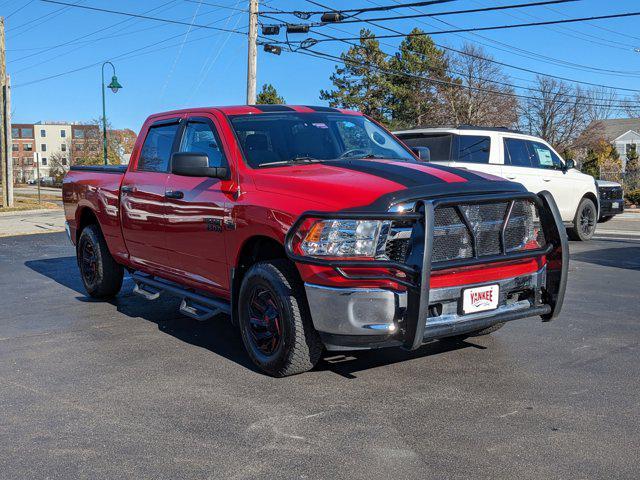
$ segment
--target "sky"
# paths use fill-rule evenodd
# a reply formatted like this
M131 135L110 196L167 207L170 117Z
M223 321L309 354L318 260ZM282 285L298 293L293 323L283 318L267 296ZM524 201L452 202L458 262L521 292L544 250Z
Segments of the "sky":
M107 116L114 127L138 130L149 114L180 108L246 103L248 0L60 0L67 3L156 17L186 23L175 24L71 7L39 0L0 0L0 16L5 16L7 68L12 84L12 121L27 123L41 121L89 121L101 117L101 64L109 59L115 66L118 79L124 88L117 93L106 92ZM473 33L455 33L433 35L436 42L457 49L465 42L479 44L496 60L535 71L618 88L640 89L640 42L640 16L552 26L540 26ZM406 33L416 26L428 31L520 23L640 11L639 0L581 0L556 5L383 22L388 27ZM258 90L263 83L272 83L289 104L324 105L319 98L320 89L331 89L330 77L336 62L284 51L280 56L267 53L260 48L258 55ZM361 18L468 9L525 2L529 0L456 0L426 7L360 14ZM322 9L305 0L260 0L261 11L318 11ZM390 33L366 23L319 27L318 31L331 36L353 37L365 25L376 33ZM323 4L336 9L356 8L403 3L396 0L317 0ZM337 56L349 47L342 42L328 42L314 46L316 50ZM535 74L504 68L515 84L530 86ZM401 39L384 39L383 50L391 54ZM312 31L308 34L291 34L289 39L322 38ZM112 72L108 64L104 70L107 83L111 78ZM280 15L283 20L301 23L306 21ZM272 19L260 18L264 24L276 23ZM271 38L285 40L283 34ZM307 21L319 21L316 15ZM620 90L620 96L632 93Z

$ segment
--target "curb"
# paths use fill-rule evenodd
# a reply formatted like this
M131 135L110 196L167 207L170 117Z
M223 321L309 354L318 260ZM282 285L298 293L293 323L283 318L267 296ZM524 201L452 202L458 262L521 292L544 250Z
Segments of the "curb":
M24 210L18 210L14 211L0 212L0 216L6 216L23 214L27 214L27 215L43 213L52 212L64 212L64 209L60 208L42 208L44 209Z

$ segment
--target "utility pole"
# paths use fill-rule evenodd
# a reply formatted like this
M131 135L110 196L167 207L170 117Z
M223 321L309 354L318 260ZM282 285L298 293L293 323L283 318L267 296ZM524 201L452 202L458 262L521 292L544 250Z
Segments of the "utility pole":
M40 167L40 153L38 152L34 152L34 159L36 163L36 183L37 187L38 203L40 206L41 202L41 194Z
M11 112L11 85L10 76L6 75L5 89L4 94L4 112L3 116L4 120L5 138L6 171L7 183L8 207L14 207L14 200L13 181L14 177L13 170L12 145Z
M9 207L9 190L7 187L8 182L7 175L7 153L6 132L5 128L6 122L6 105L5 101L6 83L5 44L4 17L0 17L0 113L2 116L2 120L0 123L0 164L2 188L2 206Z
M257 67L257 47L258 25L258 0L250 0L249 13L248 51L247 87L247 104L252 105L256 103L256 89Z

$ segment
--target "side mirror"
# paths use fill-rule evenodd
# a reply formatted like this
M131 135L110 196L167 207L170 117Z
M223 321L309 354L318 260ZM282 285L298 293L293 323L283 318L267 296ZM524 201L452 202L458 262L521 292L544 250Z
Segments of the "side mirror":
M201 153L181 152L175 152L171 158L171 173L177 175L195 177L206 177L222 179L228 179L228 169L225 167L210 167L207 155Z
M574 160L569 159L565 161L565 165L564 170L567 171L576 167Z
M430 160L430 150L428 147L420 146L416 146L411 148L411 149L416 156L421 160L425 162L429 162Z

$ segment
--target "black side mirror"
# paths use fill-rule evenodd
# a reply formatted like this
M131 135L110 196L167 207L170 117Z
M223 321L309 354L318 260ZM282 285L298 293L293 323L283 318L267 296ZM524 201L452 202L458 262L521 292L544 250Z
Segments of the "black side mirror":
M416 156L421 160L425 162L429 162L430 160L430 150L428 147L420 146L416 146L411 148L411 149Z
M223 179L228 179L229 169L225 167L210 167L207 155L201 153L181 152L175 152L171 158L171 172L176 175L196 177L207 177Z
M565 163L564 170L567 171L576 167L574 160L569 159L565 161Z

